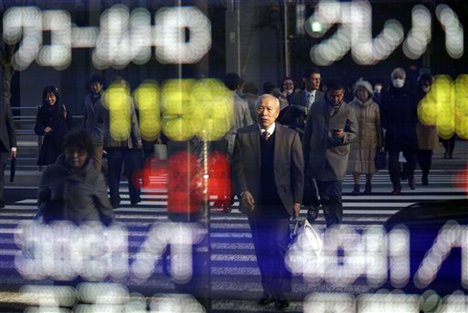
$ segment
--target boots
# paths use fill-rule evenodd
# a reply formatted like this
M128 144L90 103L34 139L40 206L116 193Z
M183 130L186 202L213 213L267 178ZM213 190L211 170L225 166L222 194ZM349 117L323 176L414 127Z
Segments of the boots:
M359 184L354 184L353 191L352 190L352 195L359 195L360 193L360 188Z
M370 182L367 182L365 185L364 195L365 194L367 195L371 194L372 191L372 187Z
M422 185L426 186L427 185L429 184L428 179L428 174L423 174L422 177Z

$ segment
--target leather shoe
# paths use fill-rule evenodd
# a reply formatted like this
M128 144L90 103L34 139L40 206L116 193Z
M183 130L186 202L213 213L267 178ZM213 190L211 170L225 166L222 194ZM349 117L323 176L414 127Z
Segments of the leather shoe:
M111 199L111 204L113 208L117 208L120 207L121 200L119 199Z
M354 184L353 190L351 194L354 195L359 195L360 193L360 185L358 184Z
M141 198L137 198L139 199L135 199L131 200L131 205L135 206L139 204L138 203L142 202L141 201Z
M306 217L309 222L309 223L313 223L316 219L318 215L318 209L316 207L312 206L308 207L307 208L307 217Z
M394 195L399 195L401 192L401 187L395 187L391 193L389 194Z
M368 195L372 193L372 187L370 183L366 183L365 187L364 194Z
M288 307L289 305L289 301L286 299L277 299L275 302L275 307L279 309L284 309Z
M261 298L258 302L259 305L267 305L272 303L275 302L274 298L270 296L265 296Z

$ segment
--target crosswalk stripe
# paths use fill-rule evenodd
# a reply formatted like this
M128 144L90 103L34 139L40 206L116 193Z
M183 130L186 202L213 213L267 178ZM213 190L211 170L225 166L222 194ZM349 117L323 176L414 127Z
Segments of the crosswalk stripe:
M237 198L230 213L225 213L215 207L210 209L209 227L211 289L214 294L245 294L245 289L250 291L248 298L256 298L261 292L260 273L258 269L247 217L238 210ZM401 209L418 201L460 199L467 199L464 190L454 188L454 172L436 171L430 177L430 186L416 186L416 190L410 190L404 181L402 193L398 196L388 195L391 188L387 171L382 171L374 176L372 195L350 195L353 183L349 176L343 183L344 224L353 226L360 230L364 230L373 225L381 225L390 217ZM170 220L167 214L167 189L142 188L142 201L136 206L130 205L127 183L123 181L120 188L122 201L122 206L114 210L118 221L127 226L128 234L129 264L135 261L136 254L142 247L142 242L149 240L149 230L156 223L164 223ZM6 207L0 211L0 265L10 284L27 284L16 272L14 262L15 256L20 252L13 238L21 234L21 230L14 226L23 221L31 221L36 213L37 199L24 199ZM175 292L175 288L169 277L165 275L162 265L157 263L152 277L145 283L145 287L168 292ZM212 305L216 312L258 311L258 307L252 310L252 301L238 301L237 306L214 299ZM310 293L310 289L296 274L293 288L294 292L301 295ZM322 211L315 222L319 230L323 231L326 226ZM301 299L291 302L290 311L297 312L302 310ZM140 287L136 282L127 281L128 287ZM18 189L31 190L38 187L26 186ZM304 217L306 212L303 208L301 213ZM209 198L212 206L214 198ZM420 182L420 175L415 178ZM14 185L6 188L13 189ZM0 300L3 297L0 291Z

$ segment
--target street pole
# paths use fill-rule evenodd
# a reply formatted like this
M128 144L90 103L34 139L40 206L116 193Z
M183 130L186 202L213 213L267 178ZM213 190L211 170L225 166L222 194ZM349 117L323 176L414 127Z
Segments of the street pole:
M227 7L226 14L225 29L226 27L226 72L233 72L237 73L241 76L241 52L240 37L241 33L240 28L240 7L236 0L230 0Z
M290 60L289 41L289 25L288 14L289 16L288 1L290 0L283 0L284 9L283 10L283 15L284 33L283 31L284 39L283 37L284 43L284 52L285 72L285 76L287 77L291 76Z

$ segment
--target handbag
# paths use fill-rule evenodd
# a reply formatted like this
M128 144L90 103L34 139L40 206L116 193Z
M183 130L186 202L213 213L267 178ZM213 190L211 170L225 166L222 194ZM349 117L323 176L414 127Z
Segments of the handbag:
M376 169L385 169L387 165L387 155L386 151L382 150L378 150L375 157L375 165Z

